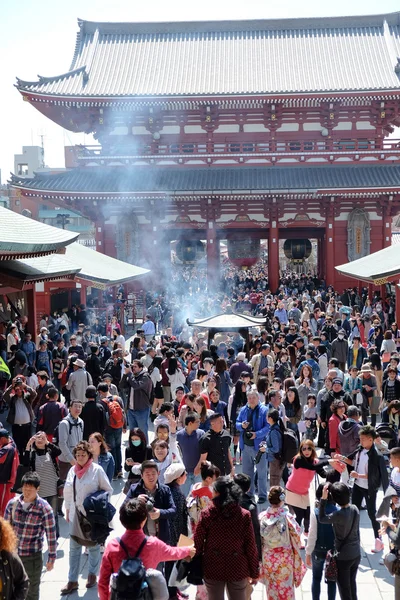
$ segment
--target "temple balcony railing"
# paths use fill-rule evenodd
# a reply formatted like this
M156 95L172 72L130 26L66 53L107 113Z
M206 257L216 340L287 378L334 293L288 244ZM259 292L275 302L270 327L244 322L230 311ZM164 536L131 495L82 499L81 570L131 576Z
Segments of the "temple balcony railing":
M307 140L281 140L255 141L199 142L165 143L154 141L147 144L128 145L118 144L103 147L99 145L87 146L77 146L75 156L78 164L91 166L102 165L135 164L188 164L266 163L272 164L300 162L375 162L400 161L400 140L394 139L383 140L349 139L336 140L329 139Z

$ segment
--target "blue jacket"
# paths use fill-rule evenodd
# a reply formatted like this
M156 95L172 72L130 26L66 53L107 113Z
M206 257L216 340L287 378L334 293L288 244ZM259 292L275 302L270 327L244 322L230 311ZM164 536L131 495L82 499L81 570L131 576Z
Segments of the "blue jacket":
M154 507L160 510L160 516L157 522L158 528L158 538L168 544L170 541L170 536L169 519L174 517L176 512L176 508L170 488L166 485L157 483L157 488L154 494ZM135 498L142 494L144 495L148 495L142 479L136 484L131 485L126 497L125 502L132 498Z
M356 365L359 370L362 366L365 358L367 357L367 353L366 349L362 346L360 345L358 349L357 359L356 361ZM353 347L350 347L348 353L348 357L347 361L348 367L349 368L352 366L353 362Z
M265 439L270 427L267 421L268 407L259 403L254 412L250 430L257 434L254 440L254 448L258 451L260 443ZM243 450L244 444L244 433L246 430L242 428L242 422L250 421L251 409L247 403L246 406L242 407L239 413L236 423L236 428L240 433L240 449Z
M113 457L111 453L109 452L105 452L107 453L101 453L98 458L98 464L102 467L106 474L111 484L114 475L115 469L115 462Z
M307 359L303 361L302 361L299 366L296 372L296 376L299 377L300 375L301 370L304 365L307 365L311 367L313 380L317 382L318 382L320 370L319 364L314 360L312 359Z
M277 456L275 455L282 453L282 434L280 428L278 424L274 424L270 429L267 435L266 441L267 445L267 461L272 462Z
M104 543L107 538L109 533L111 530L108 525L113 518L116 512L115 508L109 501L109 493L103 490L99 490L87 496L83 502L83 506L86 512L86 516L92 527L91 532L91 539L100 543Z

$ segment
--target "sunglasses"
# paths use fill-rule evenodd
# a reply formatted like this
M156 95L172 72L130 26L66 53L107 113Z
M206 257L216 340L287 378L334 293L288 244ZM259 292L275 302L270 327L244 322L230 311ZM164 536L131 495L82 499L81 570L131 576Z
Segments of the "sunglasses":
M307 446L303 446L302 449L304 451L311 451L314 449L311 447Z

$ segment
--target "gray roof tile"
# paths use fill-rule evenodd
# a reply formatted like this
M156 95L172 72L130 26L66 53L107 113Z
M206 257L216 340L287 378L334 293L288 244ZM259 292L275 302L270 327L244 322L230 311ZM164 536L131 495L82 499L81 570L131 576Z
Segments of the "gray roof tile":
M400 165L352 166L329 166L312 167L258 167L204 168L193 169L185 168L146 168L140 169L94 168L73 169L55 174L38 174L32 179L13 177L11 183L15 187L52 192L72 192L78 194L82 192L105 193L166 192L188 192L240 190L269 190L273 191L286 190L292 191L343 188L400 187Z
M51 253L63 248L77 239L79 234L47 225L24 216L0 206L0 253L28 254Z
M29 92L76 97L195 96L201 95L278 94L356 90L400 90L400 80L395 70L400 52L400 12L385 15L318 19L296 19L269 21L251 21L179 23L96 23L81 21L71 70L62 75L33 82L18 81L18 87Z

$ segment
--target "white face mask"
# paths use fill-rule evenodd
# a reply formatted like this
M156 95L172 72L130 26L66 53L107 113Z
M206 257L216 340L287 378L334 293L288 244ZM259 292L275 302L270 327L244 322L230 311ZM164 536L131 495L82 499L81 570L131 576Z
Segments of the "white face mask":
M340 334L339 333L338 338L342 340L343 338L344 340L344 335L342 334Z

